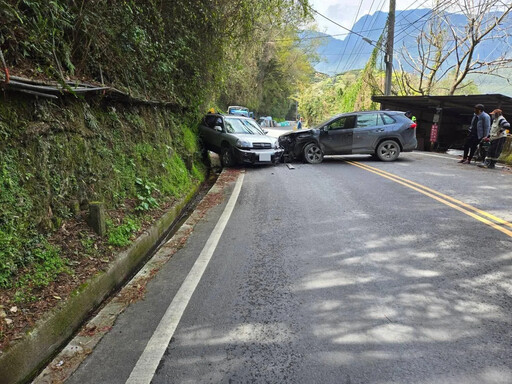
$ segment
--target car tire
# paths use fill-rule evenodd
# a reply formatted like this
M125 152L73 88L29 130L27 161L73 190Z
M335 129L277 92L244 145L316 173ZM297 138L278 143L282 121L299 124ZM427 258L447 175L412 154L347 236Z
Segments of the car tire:
M385 140L379 144L376 150L376 156L382 161L387 161L385 162L393 161L397 159L400 153L400 146L396 141L392 140Z
M221 150L221 154L220 158L222 166L225 167L230 167L234 166L234 160L233 153L231 147L227 146L223 146Z
M303 152L304 159L307 163L312 164L317 164L322 162L324 157L323 152L319 145L316 143L309 143L304 147Z

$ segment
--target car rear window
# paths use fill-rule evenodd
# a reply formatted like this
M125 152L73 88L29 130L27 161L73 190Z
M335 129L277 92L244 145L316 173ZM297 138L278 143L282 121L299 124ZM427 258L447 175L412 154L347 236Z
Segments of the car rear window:
M382 125L382 122L380 118L378 113L369 113L365 114L361 114L357 115L357 123L356 127L359 128L370 127L375 126Z
M394 124L395 122L395 120L391 117L388 115L383 113L382 115L381 113L381 117L385 125Z

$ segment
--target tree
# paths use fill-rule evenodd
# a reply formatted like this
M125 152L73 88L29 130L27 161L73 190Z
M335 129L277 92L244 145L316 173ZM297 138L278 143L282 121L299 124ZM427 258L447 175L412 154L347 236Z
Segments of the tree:
M218 74L219 83L223 85L220 94L219 105L241 104L246 106L260 114L284 118L293 102L291 98L300 82L308 82L313 73L308 54L304 50L304 45L299 36L299 26L312 19L306 8L308 3L304 1L295 1L268 0L266 6L264 2L255 2L252 10L251 33L244 39L237 38L226 47L223 71Z
M512 3L492 0L466 0L459 2L455 5L455 13L449 13L443 10L443 2L437 0L431 20L425 24L417 38L417 55L413 55L405 46L402 50L401 74L399 74L398 84L402 93L427 95L435 91L442 80L447 87L446 93L452 95L471 84L467 79L468 74L482 74L500 76L499 69L512 67L512 57L508 53L509 45L502 43L511 37L510 16L512 9ZM477 48L493 40L494 47L483 59L477 52ZM462 17L465 23L461 26L453 20ZM412 74L407 72L410 67Z

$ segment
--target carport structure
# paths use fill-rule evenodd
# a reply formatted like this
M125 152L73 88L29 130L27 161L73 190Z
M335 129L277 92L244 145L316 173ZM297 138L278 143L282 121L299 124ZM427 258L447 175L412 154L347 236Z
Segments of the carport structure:
M416 116L418 125L417 130L418 150L446 150L452 148L462 148L473 114L473 107L477 104L483 104L487 113L497 108L501 109L508 120L512 122L512 98L501 94L481 94L479 95L433 96L373 96L372 100L381 104L381 109L411 111ZM430 141L432 127L434 123L438 125L438 134L437 141L432 145Z

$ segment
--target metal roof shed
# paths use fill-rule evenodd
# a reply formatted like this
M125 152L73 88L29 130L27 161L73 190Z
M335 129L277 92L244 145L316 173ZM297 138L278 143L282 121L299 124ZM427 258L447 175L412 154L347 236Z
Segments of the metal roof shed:
M451 148L462 148L473 114L473 107L477 104L483 104L487 113L497 108L502 109L505 117L512 122L512 98L501 94L481 94L476 95L432 96L373 96L372 100L381 104L381 109L411 111L417 118L417 126L418 150L445 150ZM438 125L438 141L431 145L430 140L431 128L435 121Z

